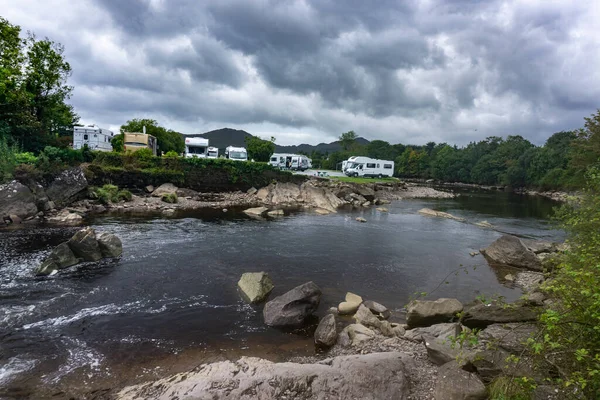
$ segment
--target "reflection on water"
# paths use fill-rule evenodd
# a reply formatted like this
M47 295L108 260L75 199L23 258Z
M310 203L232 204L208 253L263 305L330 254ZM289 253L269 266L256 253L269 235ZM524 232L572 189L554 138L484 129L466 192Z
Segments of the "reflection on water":
M455 297L468 302L480 293L501 295L510 300L519 297L520 291L502 286L481 256L471 257L468 253L490 244L500 233L470 224L485 219L503 231L530 237L560 239L560 233L551 229L546 219L553 205L550 201L504 194L471 192L455 199L424 201L399 201L389 206L390 213L380 213L374 209L326 216L296 214L274 221L254 221L237 213L207 212L178 215L176 219L104 216L91 221L95 228L116 233L124 241L124 255L121 259L84 264L47 278L34 277L32 272L49 248L72 236L74 229L47 229L0 231L0 307L0 379L7 394L27 396L33 389L37 398L62 392L66 395L77 387L107 387L152 377L204 362L255 354L278 360L293 354L309 354L314 351L310 337L273 330L263 325L261 306L249 306L241 301L235 286L242 272L267 270L276 285L273 297L311 279L324 290L319 315L342 300L347 290L381 302L394 311L395 318L402 319L402 308L416 292L430 292L449 275L448 284L441 285L430 297ZM415 211L424 207L447 211L465 218L469 223L420 216ZM359 225L354 219L359 213L369 221ZM469 268L470 273L451 274L462 266Z

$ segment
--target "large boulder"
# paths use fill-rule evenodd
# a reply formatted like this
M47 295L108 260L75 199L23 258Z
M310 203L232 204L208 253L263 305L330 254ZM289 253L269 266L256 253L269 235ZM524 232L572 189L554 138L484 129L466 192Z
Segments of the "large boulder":
M252 303L257 303L265 300L274 287L272 280L266 272L256 272L254 273L244 273L238 282L238 286L245 301Z
M67 209L63 209L55 215L49 216L45 218L45 222L50 224L61 225L66 225L71 226L80 225L83 221L83 217L77 213L71 212Z
M310 207L328 210L333 213L337 212L337 209L344 204L344 201L338 198L333 192L326 188L314 186L310 181L302 184L300 190L301 190L300 199L306 205Z
M334 345L337 339L336 322L334 314L328 314L323 318L322 318L315 332L314 337L316 344L325 347L330 347Z
M404 337L408 339L413 340L422 341L426 337L431 337L440 339L442 341L448 341L451 336L455 337L459 335L462 330L459 323L444 323L440 324L436 324L428 327L421 327L408 330L405 332Z
M272 300L265 304L263 312L265 323L270 326L277 327L297 327L302 325L307 317L311 315L319 306L321 295L321 291L319 287L312 282L307 282Z
M435 400L483 400L487 398L487 394L486 389L483 383L476 374L465 371L458 365L456 361L451 361L438 368L438 376L434 393Z
M26 186L16 181L11 182L0 186L0 222L5 217L11 215L15 215L21 218L26 218L35 215L38 211L36 204L36 199L32 191Z
M414 365L409 355L397 352L387 352L362 355L341 356L325 360L314 364L276 363L261 359L244 357L237 361L224 361L201 366L192 371L165 378L149 384L143 384L123 389L116 397L122 400L146 399L165 400L169 399L194 400L242 400L293 399L314 400L337 399L361 399L368 400L391 399L406 400L409 394L409 382L406 377L408 369Z
M449 322L457 316L455 315L463 310L463 306L461 302L455 299L449 298L441 298L435 301L417 300L412 301L407 307L407 324L409 328L429 326L438 323Z
M470 328L474 328L483 329L492 324L502 324L514 322L525 322L534 321L538 319L539 308L528 306L521 306L516 304L504 305L492 303L494 304L480 304L467 308L462 319L462 324Z
M64 171L57 176L50 184L45 191L45 193L49 199L58 208L68 205L76 199L78 195L86 190L88 186L88 183L83 171L80 167L76 167Z
M541 240L525 239L521 239L521 241L528 249L532 251L536 254L556 252L558 247L557 243L546 241Z
M460 348L459 344L452 347L452 343L448 340L443 340L427 336L423 336L424 343L427 350L429 360L434 364L440 366L452 361L457 361L464 356L467 351Z
M367 201L372 202L375 200L375 192L373 189L366 185L355 185L355 191Z
M67 243L66 241L53 249L49 255L36 270L36 275L50 275L53 271L73 266L81 261L74 254Z
M178 187L171 183L166 183L161 185L157 188L152 191L151 195L154 197L161 197L166 194L176 194L178 189Z
M540 271L542 270L542 264L540 260L533 251L532 251L517 237L510 235L503 235L489 246L485 249L482 249L482 253L493 263Z
M488 348L501 348L511 353L516 354L523 352L526 348L526 344L527 340L535 335L539 331L534 324L526 323L507 323L505 324L494 324L490 325L479 333L479 340L484 343L486 343Z
M103 257L108 258L112 258L121 256L123 251L122 244L121 240L115 235L110 233L104 232L96 234L96 238L101 252Z
M289 183L278 183L272 186L271 191L271 199L270 203L275 206L288 205L293 205L297 204L300 196L300 187L296 184L287 182Z
M79 231L67 242L71 250L72 250L76 257L83 259L85 261L97 261L103 258L102 251L97 240L95 230L90 226Z

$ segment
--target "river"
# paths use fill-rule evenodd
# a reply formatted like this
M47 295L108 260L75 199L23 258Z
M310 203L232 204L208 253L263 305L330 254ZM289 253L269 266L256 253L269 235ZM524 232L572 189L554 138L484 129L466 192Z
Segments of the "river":
M455 199L397 201L388 206L390 213L381 213L374 208L325 216L296 212L278 220L256 221L236 212L206 211L167 217L101 216L87 222L97 229L114 232L123 240L124 252L122 259L82 264L50 277L34 277L33 270L50 248L69 238L77 229L41 227L0 231L0 398L102 398L108 389L185 370L203 363L249 355L278 360L315 353L309 332L283 332L264 326L260 306L247 306L237 294L236 283L243 271L268 271L275 284L273 297L311 279L324 290L318 316L342 300L347 290L390 307L396 320L402 320L404 305L419 292L432 292L429 298L454 297L467 302L478 296L504 296L508 301L517 299L522 291L504 285L480 254L472 258L469 253L487 246L504 232L535 238L560 241L563 235L547 220L555 203L545 199L493 192L465 192ZM467 223L423 216L416 212L424 206L466 218ZM485 219L499 230L483 229L472 224ZM357 215L368 219L367 224L354 221Z

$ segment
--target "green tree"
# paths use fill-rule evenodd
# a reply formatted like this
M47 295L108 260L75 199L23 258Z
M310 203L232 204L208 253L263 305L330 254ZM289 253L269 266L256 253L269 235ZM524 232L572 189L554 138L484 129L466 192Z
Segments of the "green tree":
M357 134L353 131L347 131L349 132L342 133L339 138L339 141L342 147L345 151L348 151L352 149L352 148L356 143L356 139L358 138Z
M261 162L268 162L271 156L275 151L275 138L272 137L271 140L265 140L258 137L252 136L248 136L245 140L247 152L250 159Z
M120 129L120 133L131 132L143 132L143 127L146 127L146 133L157 138L158 154L166 153L170 151L174 151L180 154L184 152L185 148L185 142L181 134L172 130L160 126L156 120L150 119L133 119L126 122Z

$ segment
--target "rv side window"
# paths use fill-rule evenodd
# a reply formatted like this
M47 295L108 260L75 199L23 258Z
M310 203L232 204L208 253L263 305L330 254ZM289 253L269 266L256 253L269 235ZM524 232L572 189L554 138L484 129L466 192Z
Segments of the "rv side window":
M387 169L392 169L392 164L384 164L384 168Z
M376 168L375 164L373 163L367 163L366 166L366 168Z
M84 136L84 140L88 140L88 136L86 133Z
M273 162L277 162L277 157L272 157L271 160Z
M377 164L377 168L380 168L380 164Z

